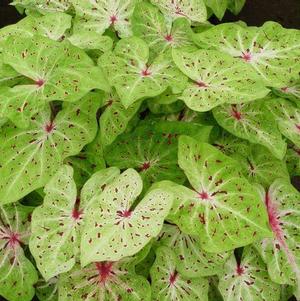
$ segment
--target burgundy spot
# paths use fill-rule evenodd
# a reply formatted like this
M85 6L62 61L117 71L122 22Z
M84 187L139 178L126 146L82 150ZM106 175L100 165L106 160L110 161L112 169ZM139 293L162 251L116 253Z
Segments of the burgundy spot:
M287 93L289 88L287 87L282 87L281 90L282 92Z
M247 51L244 53L243 51L242 56L239 57L241 58L247 62L249 62L252 58L252 56L250 52L248 51Z
M150 168L151 165L150 162L144 162L140 168L139 170L142 171L144 171Z
M173 40L173 38L171 34L169 34L164 37L167 42L172 42Z
M237 265L236 270L237 275L239 276L243 275L245 271L243 267L239 265Z
M195 82L198 87L201 88L206 88L209 86L207 84L202 81L197 81Z
M174 272L170 274L169 281L169 283L171 286L174 285L178 277L178 272L175 270Z
M238 111L236 105L233 105L231 106L232 110L231 108L231 113L230 113L232 117L239 121L240 120L242 119L242 113Z
M44 128L47 133L51 133L55 128L55 126L53 122L54 121L51 121L47 123Z
M117 215L120 217L127 218L131 217L132 213L132 211L128 210L124 210L122 211L117 211Z
M112 26L116 23L117 19L117 16L116 15L112 15L110 18L110 23Z
M81 210L79 209L80 203L80 198L77 198L73 209L72 212L72 217L75 221L76 220L80 219L82 214L83 214L83 210L81 208Z
M298 131L300 132L300 124L297 124L295 125Z
M46 82L42 79L38 79L40 80L36 80L35 83L38 87L42 87L45 83Z
M108 279L111 275L113 275L112 269L113 265L113 262L99 262L95 263L99 274L100 282L100 283L104 284Z
M147 68L142 70L141 73L142 76L145 77L150 76L152 74L150 70L148 68L147 66Z
M208 200L209 198L209 196L207 192L203 191L199 193L198 192L198 197L203 200Z

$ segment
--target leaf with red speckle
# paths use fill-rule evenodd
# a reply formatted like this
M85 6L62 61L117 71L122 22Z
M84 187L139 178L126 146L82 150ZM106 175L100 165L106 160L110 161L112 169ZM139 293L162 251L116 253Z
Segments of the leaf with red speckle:
M207 18L207 14L206 7L203 1L204 0L151 0L151 2L158 7L167 19L185 18L194 23L200 23L205 22Z
M260 144L268 148L271 153L277 158L281 160L284 156L286 151L286 144L277 126L275 119L267 105L268 100L258 100L248 103L233 105L225 105L218 107L213 110L214 117L219 124L228 131L240 138L245 139L253 143Z
M0 138L3 142L0 146L0 196L2 204L16 201L23 197L27 194L45 185L62 164L65 158L78 154L83 147L85 145L93 140L96 134L97 128L96 112L98 108L97 100L97 94L91 93L77 103L69 103L63 106L63 110L58 113L54 120L51 120L51 113L49 107L45 107L43 111L37 114L31 119L30 126L26 129L19 129L9 122L3 125L0 131Z
M300 109L298 108L289 101L284 99L271 99L266 102L266 107L269 112L273 113L274 118L281 133L298 147L300 147Z
M193 189L174 184L165 184L173 193L175 197L174 203L168 218L180 227L182 231L194 235L198 235L203 249L208 252L212 252L219 253L252 243L263 237L270 237L271 233L268 227L266 210L261 202L258 194L243 176L238 162L226 156L209 144L203 143L199 143L192 138L185 136L181 136L179 140L179 148L178 159L179 165L184 171Z
M100 68L95 66L93 62L85 52L73 46L66 41L62 42L57 42L41 36L36 36L29 38L13 37L7 38L5 49L3 53L3 60L21 74L32 81L32 83L17 85L4 94L0 112L3 117L8 117L20 127L27 127L30 122L30 117L42 108L45 103L52 100L75 101L81 98L94 88L108 90L108 84L103 76Z
M98 198L94 200L88 209L85 216L85 222L82 233L81 248L81 264L84 266L91 262L108 260L111 261L116 261L127 256L133 255L139 251L154 237L158 235L162 228L164 219L167 215L172 205L173 198L172 194L161 189L152 190L139 202L135 208L132 207L142 190L142 180L138 173L133 169L129 169L124 172L114 181L105 188Z
M163 15L158 8L147 2L138 3L135 8L132 20L133 31L134 35L143 39L149 46L150 50L158 54L172 48L193 46L197 50L192 40L193 31L191 29L188 20L184 18L176 19L170 26Z
M148 281L143 277L136 274L134 270L134 261L130 262L131 258L126 258L117 262L95 262L83 268L78 264L68 273L65 273L60 276L59 287L59 300L64 301L78 301L82 300L89 301L109 301L113 300L136 301L151 301L151 290Z
M89 32L88 34L84 33L78 33L74 32L68 39L71 43L79 48L84 49L96 49L100 50L104 52L109 51L112 49L113 45L113 41L109 36L105 36L96 32Z
M300 35L299 30L291 29L286 29L282 27L277 23L273 22L267 22L261 27L243 27L237 24L232 23L222 24L214 27L195 36L194 40L201 48L215 49L231 56L256 72L263 82L272 87L281 88L286 86L291 78L296 78L300 70L299 62L300 50Z
M99 1L89 0L71 0L76 12L76 16L74 26L74 32L81 32L87 35L91 32L96 32L102 34L111 26L122 38L127 37L132 35L130 20L136 3L140 0L125 0L119 1L103 0Z
M228 103L235 103L248 102L266 96L269 92L259 80L255 72L247 65L223 53L212 50L200 50L193 52L188 52L181 49L172 49L174 62L177 66L190 80L187 86L180 97L191 110L202 112L208 111L221 104Z
M195 278L203 276L208 276L215 275L221 271L225 262L230 255L230 252L215 254L217 253L208 253L202 250L200 240L198 236L189 235L184 233L175 225L165 224L160 234L157 239L157 246L166 246L173 250L176 257L176 266L179 272L184 276L190 278Z
M119 170L116 168L105 169L96 173L86 182L81 191L80 195L77 195L76 185L73 179L73 169L69 166L64 165L51 179L44 188L45 196L43 204L35 209L32 216L32 234L30 240L30 250L35 259L38 268L42 275L46 281L59 274L71 270L74 265L79 254L80 238L80 228L83 222L85 213L90 203L101 194L103 188L119 175Z
M157 132L152 132L149 128L143 129L137 128L135 132L122 134L104 151L105 159L109 166L116 166L121 169L134 168L140 173L144 183L144 189L148 189L153 182L169 179L182 184L185 180L184 173L179 169L177 161L178 139L177 135Z
M73 0L50 0L52 1L46 0L15 0L9 4L24 8L36 10L42 13L54 13L66 11L71 7L71 1Z
M289 172L291 176L293 176L300 175L300 148L295 145L291 143L289 143L285 158L285 161Z
M300 97L300 80L298 79L291 79L287 84L279 89L273 89L274 94L278 95L280 97L288 99L296 102L299 101Z
M0 206L0 295L11 301L30 301L33 297L35 293L34 285L38 279L38 275L36 269L29 259L27 259L22 248L23 245L27 245L30 235L30 224L32 207L27 207L16 203L3 206Z
M150 271L151 278L152 298L153 301L189 301L193 300L206 301L208 300L208 283L207 279L199 277L195 278L186 277L177 271L176 258L172 249L163 246L156 249L156 259Z
M261 197L267 209L269 217L269 223L274 235L274 238L266 238L255 245L268 267L269 275L272 280L277 283L295 285L300 283L300 257L299 246L300 242L299 237L299 226L300 222L299 213L300 212L299 201L300 194L287 180L281 179L276 179L265 193L262 189L261 193Z
M111 85L115 87L122 103L127 108L133 103L142 98L157 96L163 92L169 87L171 88L173 93L180 93L185 86L187 78L179 71L173 62L170 53L163 53L156 57L153 61L149 62L149 47L143 40L137 37L121 39L117 44L113 52L106 52L99 60L99 64L102 68Z
M232 301L249 300L254 301L279 300L280 296L280 286L270 280L266 266L255 249L248 246L243 251L241 262L238 264L233 254L226 263L223 272L219 273L218 277L220 279L218 287L225 301Z
M117 137L125 131L130 120L134 117L138 110L141 104L140 102L136 102L126 109L122 104L117 94L113 90L113 92L105 94L104 99L106 100L104 101L105 111L101 115L99 122L100 124L100 131L102 146L103 147L110 145Z

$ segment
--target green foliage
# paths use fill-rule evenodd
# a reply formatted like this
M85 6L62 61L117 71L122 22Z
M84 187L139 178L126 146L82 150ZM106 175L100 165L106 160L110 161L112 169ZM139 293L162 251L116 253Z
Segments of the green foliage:
M213 14L221 20L227 9L236 14L242 9L246 0L16 0L11 3L25 16L17 23L0 29L0 296L10 301L81 301L287 301L293 295L299 299L300 285L299 193L292 184L293 176L300 176L300 30L284 28L275 22L268 22L259 27L251 27L241 22L213 26L207 19Z

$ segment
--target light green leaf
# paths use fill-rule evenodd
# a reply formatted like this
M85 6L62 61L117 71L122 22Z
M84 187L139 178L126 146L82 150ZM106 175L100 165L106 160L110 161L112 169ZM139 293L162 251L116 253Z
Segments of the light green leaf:
M10 123L6 123L0 130L0 138L3 142L0 146L0 171L1 175L0 182L0 196L2 204L16 201L23 197L27 194L45 185L54 174L63 162L66 157L73 156L80 152L84 145L92 141L96 134L97 127L96 116L98 105L95 100L96 94L89 94L78 103L74 104L67 104L58 114L53 121L49 108L45 107L43 112L37 114L31 119L30 126L26 129L18 129Z
M59 301L109 301L118 299L124 301L151 301L151 290L148 281L143 277L135 274L134 269L134 259L130 266L128 259L127 259L116 262L99 262L93 263L82 269L78 263L71 272L63 274L62 275L59 282Z
M34 210L32 218L32 235L30 241L30 249L39 270L46 281L57 275L71 270L75 263L79 253L80 239L80 228L83 222L85 212L93 198L97 198L101 194L104 187L112 181L120 174L118 168L105 169L94 174L86 183L83 187L80 194L77 197L77 192L76 185L73 178L73 169L65 164L51 179L45 187L44 191L46 195L43 204Z
M32 9L40 11L42 13L54 13L66 11L70 8L71 4L71 0L50 0L52 1L46 0L15 0L10 4L23 8Z
M0 206L0 295L9 300L10 301L30 301L33 297L35 293L34 284L37 282L38 278L37 272L34 266L25 256L22 246L28 244L28 240L30 235L30 216L32 211L32 207L26 207L17 203L3 206Z
M88 0L71 0L74 6L76 11L76 15L74 27L74 31L79 33L80 32L84 33L88 35L91 32L95 32L103 34L105 30L111 27L117 32L119 36L124 37L132 36L131 30L130 21L135 5L140 0L128 0L118 1L104 0L100 1Z
M113 47L113 43L112 39L108 36L103 36L102 34L95 32L89 32L88 34L84 33L76 33L76 31L73 35L68 38L68 39L71 43L79 48L86 49L98 49L104 52L109 51Z
M158 54L167 50L171 48L176 48L181 47L190 46L194 45L192 41L192 35L193 33L190 27L190 24L187 19L183 18L176 19L173 23L169 25L167 21L163 15L158 8L146 2L142 2L137 4L135 8L132 21L133 31L134 35L141 38L146 41L149 46L150 50Z
M104 95L104 102L105 110L102 114L99 121L100 125L100 131L102 146L104 147L111 144L117 137L125 131L129 122L134 116L137 112L141 104L140 102L136 102L126 109L122 104L117 94L113 91Z
M299 101L300 97L300 80L291 79L287 84L286 86L282 87L279 89L273 89L273 92L280 97L289 99L296 102Z
M234 105L224 105L216 108L212 111L216 120L221 126L234 135L241 138L246 139L251 142L260 144L268 148L269 150L276 158L281 159L284 157L287 147L277 126L276 120L272 114L270 114L270 110L267 104L267 100L258 100L253 102Z
M205 276L215 275L222 271L224 263L230 255L230 252L217 254L215 253L207 253L202 250L200 240L198 236L189 235L184 233L175 225L165 224L157 239L158 246L166 246L173 250L176 257L176 266L179 273L188 278L195 278Z
M189 301L193 300L206 301L208 300L208 281L204 278L191 278L183 276L177 269L175 255L171 248L161 247L156 250L156 259L150 271L151 278L152 298L153 301L169 301L173 300L184 301Z
M229 2L229 9L233 14L238 15L239 13L242 9L246 2L246 0L228 0Z
M179 148L178 159L179 165L184 171L193 189L194 190L178 185L174 185L169 188L174 194L175 198L173 207L170 215L172 221L176 223L183 231L195 235L199 235L202 248L206 251L211 252L221 252L233 249L240 246L246 245L263 237L269 237L271 234L267 224L267 215L256 191L241 174L239 165L236 161L224 155L211 145L204 143L197 143L196 140L186 136L182 136L179 140Z
M169 19L186 18L192 22L201 22L199 23L205 22L207 17L207 13L205 5L203 0L175 0L177 1L171 0L151 0L151 3L157 6L165 16Z
M84 266L91 262L108 260L115 261L119 260L124 257L133 255L142 249L152 238L157 236L162 228L164 219L167 215L172 205L173 195L160 189L152 190L141 200L135 208L132 207L134 202L142 190L142 180L138 173L132 169L128 169L119 176L116 180L106 187L98 199L94 201L87 211L85 218L85 224L83 229L81 245L81 264Z
M261 194L262 199L267 209L269 217L269 223L274 235L274 238L266 238L256 244L256 246L263 259L267 263L270 278L275 282L281 284L299 285L300 281L300 255L299 246L300 242L299 237L299 227L300 219L299 214L300 210L299 205L299 193L287 180L281 179L277 179L272 184L266 191L267 192L262 191Z
M201 112L207 111L223 103L238 103L251 101L268 95L268 90L257 80L257 76L253 70L247 65L232 58L230 56L217 51L199 50L195 52L186 52L181 50L173 49L173 59L179 69L190 78L190 81L180 97L190 109Z
M252 68L268 86L279 88L285 87L291 79L297 77L300 70L299 62L300 50L300 33L298 30L282 28L278 23L272 22L267 22L261 27L243 27L233 23L222 24L214 27L202 33L196 35L194 41L201 47L218 50L240 60L238 61Z
M123 134L117 138L115 142L108 147L105 152L105 159L109 166L116 166L121 169L134 168L140 173L144 183L144 189L148 189L153 182L169 179L181 184L186 180L183 172L179 169L177 161L178 141L177 135L165 132L163 133L151 131L156 129L152 127L147 128L137 128L135 132Z
M231 301L250 300L252 301L279 300L280 296L280 286L270 280L266 266L254 248L248 246L243 251L241 262L238 264L233 254L226 263L223 272L219 273L219 279L220 279L218 287L225 301Z
M171 87L174 93L179 93L184 87L186 83L186 78L175 66L169 53L164 53L155 58L152 63L148 63L149 55L149 50L147 45L142 39L135 37L119 40L113 53L106 53L100 58L99 62L111 84L115 87L118 94L123 105L127 108L133 103L138 100L147 97L153 97L158 95L165 91L167 87Z
M220 21L222 19L224 15L228 5L228 0L204 0L205 4L210 8Z

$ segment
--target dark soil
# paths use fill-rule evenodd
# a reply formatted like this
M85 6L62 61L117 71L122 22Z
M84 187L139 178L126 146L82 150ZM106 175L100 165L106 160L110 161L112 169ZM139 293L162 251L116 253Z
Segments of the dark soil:
M248 25L257 26L261 26L264 22L272 20L277 22L287 28L293 28L300 29L300 0L247 0L246 4L240 14L236 16L228 12L225 15L222 22L231 22L240 20L245 21ZM14 7L8 4L13 1L5 0L0 0L0 28L10 24L14 24L23 17L19 14ZM300 191L300 177L293 179L293 183ZM222 23L213 16L210 21L215 24ZM5 300L0 297L0 301Z

